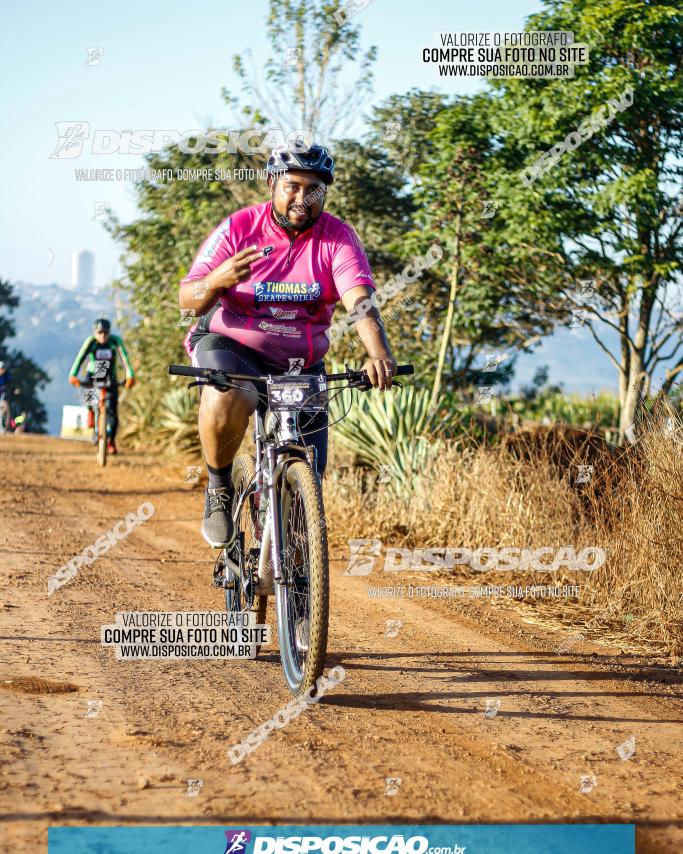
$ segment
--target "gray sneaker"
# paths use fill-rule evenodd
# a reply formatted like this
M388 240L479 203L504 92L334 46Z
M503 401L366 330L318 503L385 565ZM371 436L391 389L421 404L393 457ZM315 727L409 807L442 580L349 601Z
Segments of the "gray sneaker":
M221 548L230 544L234 536L234 526L231 514L233 494L225 487L207 488L205 495L205 510L202 528L202 534L209 545L215 548Z

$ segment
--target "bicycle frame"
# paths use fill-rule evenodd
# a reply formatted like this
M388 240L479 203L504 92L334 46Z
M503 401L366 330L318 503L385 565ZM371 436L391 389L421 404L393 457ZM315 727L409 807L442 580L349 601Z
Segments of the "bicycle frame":
M261 533L258 575L260 581L268 578L267 568L270 561L274 585L287 583L283 576L282 531L278 486L287 465L295 460L301 460L301 452L317 474L315 449L301 444L301 438L297 426L299 409L279 410L278 443L271 443L266 437L263 417L257 407L255 414L256 422L254 431L255 453L255 480L241 495L233 512L234 520L239 519L244 503L252 492L261 484L261 493L266 492L268 504L268 514ZM229 376L232 381L271 381L271 376L256 377L250 375L232 374L216 369L171 365L168 370L169 374L191 377L196 381L190 385L203 385L202 381L216 384L225 389L231 386L224 377ZM347 369L343 374L327 375L328 381L348 380L351 387L366 390L370 388L367 377L363 371L351 371ZM413 374L413 366L399 366L395 376ZM267 471L262 471L264 458L267 464Z
M104 436L106 439L107 415L106 405L107 393L107 387L99 387L98 404L98 437L102 438Z
M113 386L120 388L125 383L112 379L102 381L92 377L81 383L81 387L97 389L98 393L97 402L96 406L89 404L96 412L97 416L96 433L97 431L98 444L97 455L98 463L102 466L106 465L107 453L106 444L108 440L107 428L108 416L106 403L108 394Z
M254 442L255 446L255 477L247 489L243 491L233 511L234 520L239 519L245 502L261 485L261 494L267 496L267 517L261 533L258 575L260 585L264 587L260 592L273 595L273 584L285 584L283 565L283 540L279 485L288 463L302 460L301 453L307 458L310 465L316 471L316 449L300 444L301 437L296 427L291 427L292 422L296 426L297 410L281 411L281 420L286 426L285 435L280 435L281 443L273 443L265 437L264 420L258 409L255 414ZM299 452L296 456L290 451ZM266 466L262 466L265 458Z

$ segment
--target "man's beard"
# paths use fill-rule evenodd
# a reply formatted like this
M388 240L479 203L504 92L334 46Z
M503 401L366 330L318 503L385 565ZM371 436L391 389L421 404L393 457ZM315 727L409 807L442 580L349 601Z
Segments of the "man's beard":
M281 214L276 210L274 198L274 191L273 189L272 200L272 209L273 215L280 226L286 229L290 229L296 231L304 231L312 227L320 217L323 211L324 204L319 213L316 217L311 217L310 212L310 206L307 210L304 206L292 205L288 207L288 212L299 207L304 207L308 215L306 219L301 224L297 224L291 221L286 214Z

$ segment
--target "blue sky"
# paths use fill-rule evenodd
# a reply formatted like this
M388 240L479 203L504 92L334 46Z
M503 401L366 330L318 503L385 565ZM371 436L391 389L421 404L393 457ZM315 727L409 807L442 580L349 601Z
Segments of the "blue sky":
M3 84L0 90L3 142L0 177L6 201L0 212L0 275L14 280L69 283L72 251L86 247L96 254L96 286L104 286L117 268L119 250L93 215L96 202L107 202L125 222L137 216L131 184L120 182L76 182L73 168L135 168L144 165L141 155L83 155L77 160L48 159L56 146L56 121L87 121L93 129L191 129L209 124L229 125L230 113L220 97L220 88L239 89L231 64L232 55L249 47L257 61L268 53L264 23L269 9L266 0L234 0L224 3L170 0L141 3L119 0L114 4L28 2L4 5L0 60ZM542 7L531 0L491 0L485 3L438 0L418 4L404 0L375 0L355 17L361 26L363 47L378 46L378 60L375 67L375 102L413 87L435 87L447 92L468 92L481 85L480 80L454 81L440 86L434 70L420 61L419 48L434 43L434 33L453 31L515 31L522 28L525 18ZM86 66L87 47L101 47L104 52L97 66Z
M144 165L142 156L84 154L76 160L49 159L57 141L55 121L87 121L93 129L175 129L179 131L208 126L230 126L231 114L219 95L221 86L239 92L239 82L232 70L232 56L249 48L258 63L269 55L264 23L268 12L267 0L234 0L228 3L170 0L141 3L119 0L114 4L28 2L5 5L0 43L0 115L4 128L0 175L6 203L0 208L0 275L13 281L70 283L72 251L88 248L95 253L96 287L104 287L117 272L119 249L93 215L96 203L107 202L124 223L138 216L131 184L122 182L76 182L73 168L138 168ZM471 92L484 84L477 79L440 81L432 67L421 63L420 47L435 44L437 32L509 32L523 30L525 19L543 8L537 0L489 0L485 3L439 0L416 3L405 0L375 0L357 15L363 48L378 46L373 99L366 106L413 87L434 88L450 94ZM614 370L587 336L566 331L544 342L540 353L519 358L517 381L528 381L538 364L549 363L551 380L565 380L567 387L586 391L614 385ZM98 65L85 66L88 47L104 49Z

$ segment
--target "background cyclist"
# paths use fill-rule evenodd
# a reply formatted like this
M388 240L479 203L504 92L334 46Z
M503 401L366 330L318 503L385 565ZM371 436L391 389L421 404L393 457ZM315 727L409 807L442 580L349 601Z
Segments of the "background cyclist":
M127 389L134 385L134 371L121 337L111 333L111 322L105 318L98 318L93 325L93 334L85 339L71 368L69 382L73 385L90 387L108 383L106 395L106 406L108 414L108 437L107 446L109 453L117 453L115 439L118 426L118 388L116 380L116 354L118 353L125 367ZM88 406L88 427L92 429L95 425L94 416L96 401ZM86 377L82 382L77 378L81 366L87 358ZM97 437L93 436L93 441L97 442Z

